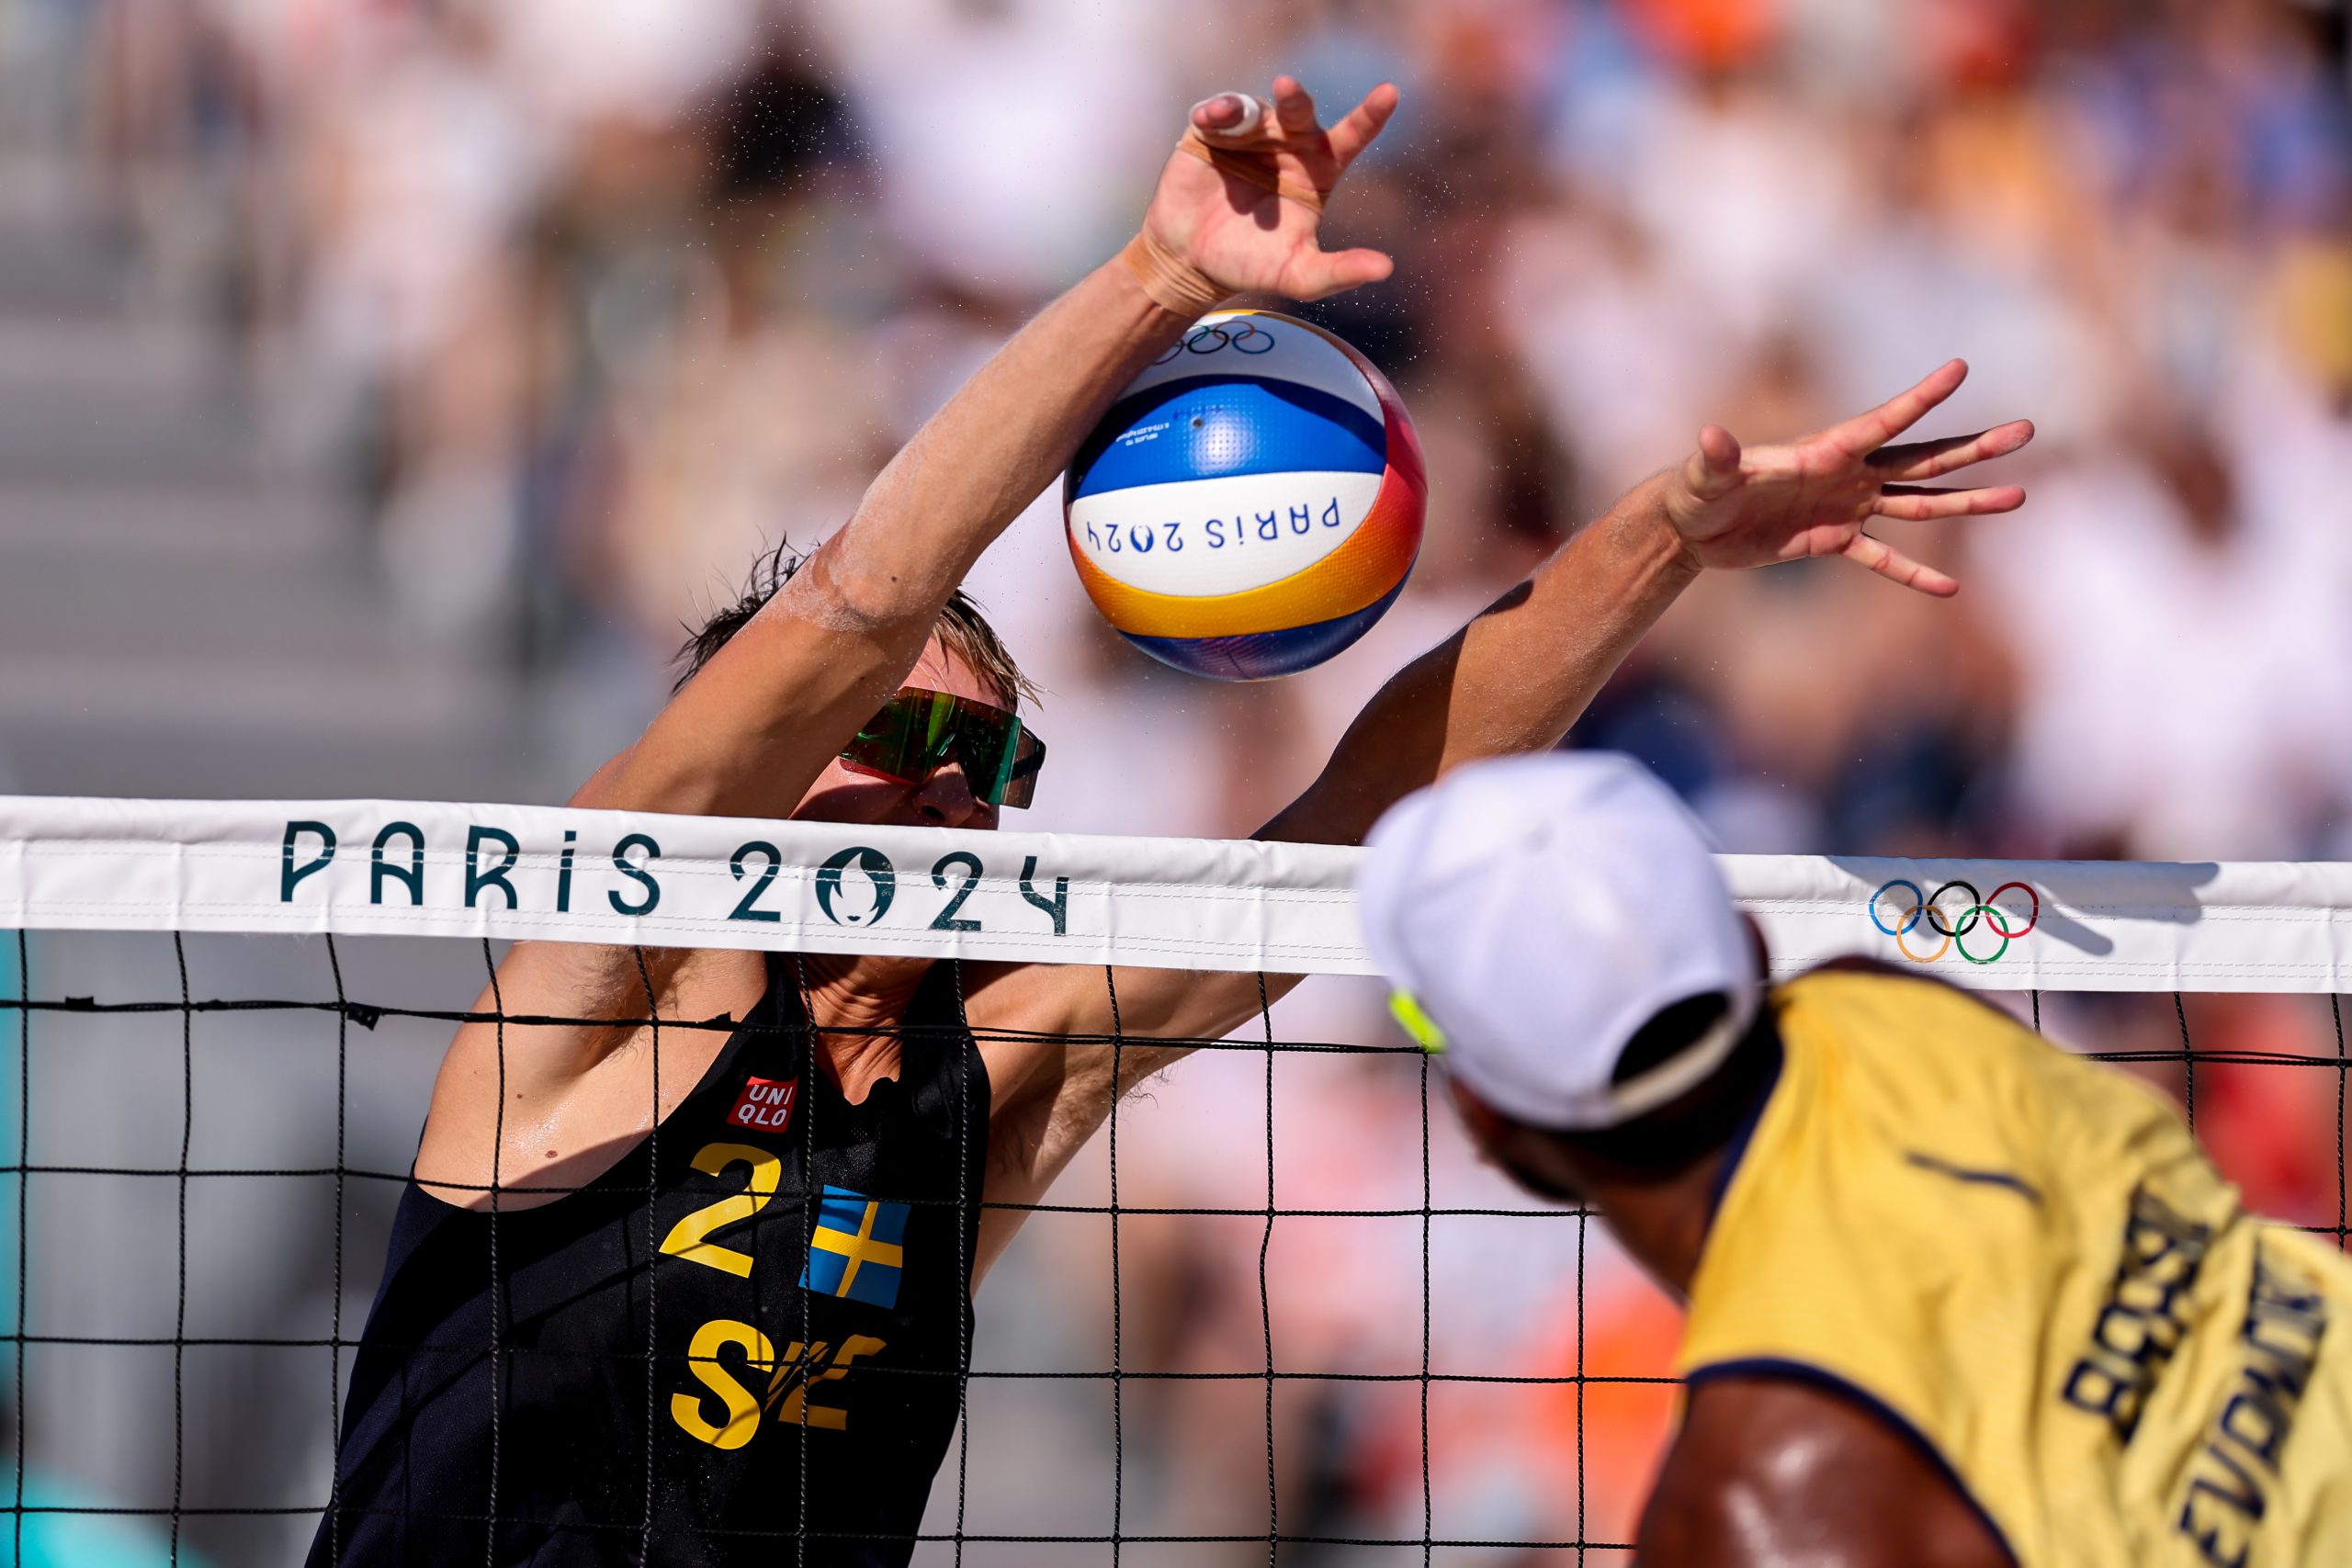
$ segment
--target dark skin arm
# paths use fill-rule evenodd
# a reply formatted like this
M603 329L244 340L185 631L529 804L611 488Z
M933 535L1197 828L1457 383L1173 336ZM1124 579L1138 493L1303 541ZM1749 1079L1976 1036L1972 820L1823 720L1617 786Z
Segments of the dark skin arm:
M1668 1453L1641 1522L1637 1560L1642 1568L2014 1568L2014 1559L1970 1502L1909 1437L1852 1398L1795 1379L1765 1375L1728 1375L1704 1379L1691 1389L1686 1421Z

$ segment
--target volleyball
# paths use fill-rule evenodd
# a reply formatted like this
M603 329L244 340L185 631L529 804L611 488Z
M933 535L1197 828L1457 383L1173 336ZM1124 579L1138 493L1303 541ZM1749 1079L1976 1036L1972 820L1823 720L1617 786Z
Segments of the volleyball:
M1193 674L1220 680L1260 680L1293 674L1328 660L1354 643L1391 605L1406 582L1421 545L1427 490L1421 456L1407 411L1377 367L1338 336L1304 321L1271 311L1230 310L1205 316L1125 390L1068 468L1064 503L1069 547L1080 577L1097 609L1122 636L1152 658Z

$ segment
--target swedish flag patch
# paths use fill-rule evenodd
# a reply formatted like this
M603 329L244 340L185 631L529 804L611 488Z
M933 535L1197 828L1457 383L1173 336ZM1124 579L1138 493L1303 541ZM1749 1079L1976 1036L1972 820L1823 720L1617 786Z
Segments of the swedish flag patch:
M895 1304L903 1271L903 1240L910 1210L906 1204L869 1199L850 1190L828 1184L823 1187L818 1219L799 1284L804 1289L889 1309Z

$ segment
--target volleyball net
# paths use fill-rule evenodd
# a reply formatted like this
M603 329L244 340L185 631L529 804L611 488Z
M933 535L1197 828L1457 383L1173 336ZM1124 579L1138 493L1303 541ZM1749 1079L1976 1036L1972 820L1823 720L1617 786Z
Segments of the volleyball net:
M1026 1213L951 1368L962 1414L914 1546L917 1562L1369 1562L1625 1560L1640 1495L1672 1421L1674 1317L1583 1212L1531 1201L1478 1164L1452 1122L1432 1062L1388 1022L1348 894L1358 852L1318 846L954 831L413 802L186 803L0 797L0 1438L17 1458L0 1483L0 1563L300 1561L341 1488L334 1450L435 1066L458 1025L532 1022L476 1003L510 941L842 954L1080 965L1102 975L1112 1028L1067 1043L1126 1048L1114 995L1121 968L1317 976L1114 1111L1085 1157ZM2338 997L2352 976L2352 865L1944 862L1728 856L1726 878L1765 932L1776 976L1859 952L1986 992L2069 1045L2167 1087L2255 1207L2345 1241L2346 1061ZM776 1370L756 1419L825 1427L848 1364L793 1325L787 1290L777 1318L729 1350L618 1344L600 1369L660 1422L731 1426L735 1412L692 1363ZM803 1478L754 1545L772 1560L835 1562L851 1548ZM644 1492L583 1523L659 1560L650 1443ZM781 1194L763 1222L828 1227L833 1198ZM639 1260L650 1284L698 1261L663 1245ZM878 1235L901 1194L874 1191L856 1220ZM500 1560L495 1481L478 1523L486 1561ZM738 1023L660 1017L669 1038ZM494 1319L476 1355L510 1353Z

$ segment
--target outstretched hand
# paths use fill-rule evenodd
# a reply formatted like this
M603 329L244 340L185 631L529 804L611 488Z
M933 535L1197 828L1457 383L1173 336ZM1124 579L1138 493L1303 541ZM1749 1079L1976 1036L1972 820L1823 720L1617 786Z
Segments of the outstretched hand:
M1319 247L1320 201L1336 186L1349 165L1379 133L1399 101L1394 85L1379 85L1348 115L1327 130L1319 125L1312 98L1295 78L1274 79L1271 107L1237 93L1220 94L1193 107L1189 121L1193 131L1227 164L1223 168L1180 147L1165 165L1143 224L1152 240L1232 293L1267 291L1305 301L1388 277L1394 264L1383 252L1360 248L1328 254ZM1245 163L1254 178L1231 172Z
M1955 580L1908 557L1864 530L1873 517L1922 520L2009 513L2022 506L2026 493L2019 487L1950 488L1921 483L2020 449L2035 434L2030 421L2014 421L1973 434L1898 446L1887 445L1958 389L1969 369L1957 358L1876 410L1792 443L1745 449L1725 429L1711 425L1701 433L1699 449L1668 482L1667 513L1692 558L1703 567L1742 568L1822 556L1842 556L1906 586L1940 598L1958 592Z

